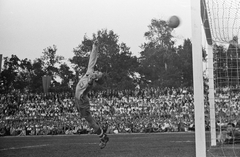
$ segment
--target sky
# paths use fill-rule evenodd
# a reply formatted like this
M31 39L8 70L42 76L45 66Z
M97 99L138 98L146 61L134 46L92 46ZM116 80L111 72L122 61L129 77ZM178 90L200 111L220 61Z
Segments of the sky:
M180 26L173 30L173 35L177 45L182 44L184 39L191 38L191 5L190 0L0 0L0 54L3 54L3 57L11 57L12 54L16 55L21 59L27 58L33 60L42 56L43 49L55 45L57 46L57 55L61 55L67 59L73 57L73 48L76 48L83 40L84 35L85 35L92 39L92 34L102 29L113 30L119 37L119 43L124 42L129 47L133 55L140 56L140 45L147 41L144 37L144 33L148 31L148 27L151 23L152 19L168 20L171 16L175 15L179 17L181 21Z

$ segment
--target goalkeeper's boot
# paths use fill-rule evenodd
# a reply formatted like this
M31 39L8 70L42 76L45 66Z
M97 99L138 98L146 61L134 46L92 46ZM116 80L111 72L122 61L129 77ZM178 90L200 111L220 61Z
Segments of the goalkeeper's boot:
M106 145L109 140L109 138L105 133L101 136L103 137L100 137L100 141L99 146L101 149L105 148Z

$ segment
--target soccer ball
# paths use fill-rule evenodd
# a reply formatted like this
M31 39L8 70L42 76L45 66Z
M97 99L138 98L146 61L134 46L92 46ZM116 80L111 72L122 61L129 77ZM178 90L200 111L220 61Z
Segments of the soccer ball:
M168 24L169 27L174 28L178 27L180 23L180 21L179 17L174 15L175 16L171 16L169 19Z

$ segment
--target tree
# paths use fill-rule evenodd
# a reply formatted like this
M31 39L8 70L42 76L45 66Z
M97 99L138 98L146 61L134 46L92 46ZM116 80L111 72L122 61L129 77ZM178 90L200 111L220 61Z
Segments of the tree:
M190 40L191 39L185 39L183 45L178 47L178 54L180 59L177 65L181 70L181 85L189 87L189 86L193 86L193 71L192 54L192 44Z
M162 47L167 47L172 43L171 39L172 37L171 33L173 29L168 26L167 22L163 20L153 19L152 18L151 23L148 27L149 29L149 31L145 32L144 35L147 40L148 40L148 44L150 44L154 46L160 45Z
M11 58L5 57L4 66L3 70L0 77L1 82L0 87L1 85L1 92L10 92L16 90L23 92L26 90L32 92L41 92L42 90L42 80L38 78L40 78L45 74L46 74L43 70L43 61L40 59L36 59L33 64L30 59L29 61L27 58L26 58L22 60L17 57L16 55L12 55Z
M5 57L4 58L3 72L2 70L1 74L1 92L8 92L14 89L14 83L16 79L18 73L19 63L20 65L20 60L16 55L12 55L11 58Z
M56 55L57 49L57 48L54 44L53 47L48 47L44 49L42 53L43 53L43 57L42 55L41 58L44 64L44 67L43 65L44 71L48 74L46 75L50 75L54 76L58 71L58 69L59 68L55 67L57 63L61 63L61 59L62 60L65 58L62 56Z
M240 48L240 44L237 44L237 42L231 41L231 42L227 50L226 61L225 65L227 65L227 74L229 78L229 82L231 86L235 86L239 87L240 78L238 77L240 76L239 71L239 64ZM221 59L223 59L222 57ZM224 62L223 60L222 62Z
M70 80L72 80L74 76L72 71L71 71L69 66L65 63L63 64L61 64L59 70L58 74L61 79L61 87L69 88L69 84Z
M20 60L19 68L18 69L18 73L15 79L14 85L14 89L17 89L23 92L26 90L29 90L30 87L29 87L31 80L31 73L33 69L31 61L26 58L22 60Z
M216 87L221 87L228 86L229 78L228 73L229 75L231 65L230 65L229 61L231 61L231 57L225 48L221 45L217 45L215 44L213 49L214 65L214 74Z
M51 77L52 86L51 84L51 86L55 87L61 85L54 79L57 77L58 71L57 64L61 63L61 61L65 58L62 56L60 56L56 54L57 50L57 48L54 44L53 47L50 47L50 46L44 49L43 50L43 55L40 59L42 60L44 64L43 65L43 70L45 71L45 75L47 75L47 78ZM45 87L48 88L50 87ZM48 92L48 89L47 90Z
M174 46L174 41L172 41L172 37L171 33L173 29L168 26L166 21L161 20L153 19L148 27L150 29L144 35L147 40L148 41L140 46L143 50L140 54L142 55L139 59L140 63L139 72L141 75L141 81L147 83L147 81L150 85L165 86L175 86L175 84L177 84L176 80L179 80L179 71L177 66L173 63L177 61L172 59L177 59L177 56L176 49Z
M37 92L41 92L43 91L42 82L42 76L46 74L43 70L43 64L44 64L42 60L39 58L38 58L34 60L32 64L32 70L30 74L30 88L29 86L30 91L34 93Z
M81 76L81 75L85 74L89 58L89 52L91 51L93 42L95 39L99 39L99 53L100 53L95 70L97 70L108 74L107 80L104 86L105 88L126 89L133 88L135 87L134 80L134 75L138 66L137 58L133 57L129 47L124 43L118 43L118 35L111 30L110 31L106 30L98 30L97 34L93 34L92 40L85 35L82 42L79 46L74 49L75 56L69 61L76 66L73 66L77 76Z

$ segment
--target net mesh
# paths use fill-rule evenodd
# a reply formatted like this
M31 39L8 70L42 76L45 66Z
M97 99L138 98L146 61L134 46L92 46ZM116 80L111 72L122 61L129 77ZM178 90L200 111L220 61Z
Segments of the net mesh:
M204 30L205 30L206 39L209 45L212 45L213 58L209 58L208 57L208 61L211 59L213 60L213 71L215 107L215 115L217 135L217 147L211 147L210 145L209 154L212 156L240 156L240 87L239 83L240 81L239 77L240 67L240 45L238 39L240 36L240 0L201 0L201 12ZM234 139L228 141L229 135L233 135ZM229 129L229 124L234 125L234 129ZM235 134L238 132L239 135ZM238 131L235 131L236 128Z
M228 42L233 39L234 36L240 36L240 0L205 0L206 13L208 17L209 24L209 28L211 32L211 39L215 42L222 42L220 43Z

